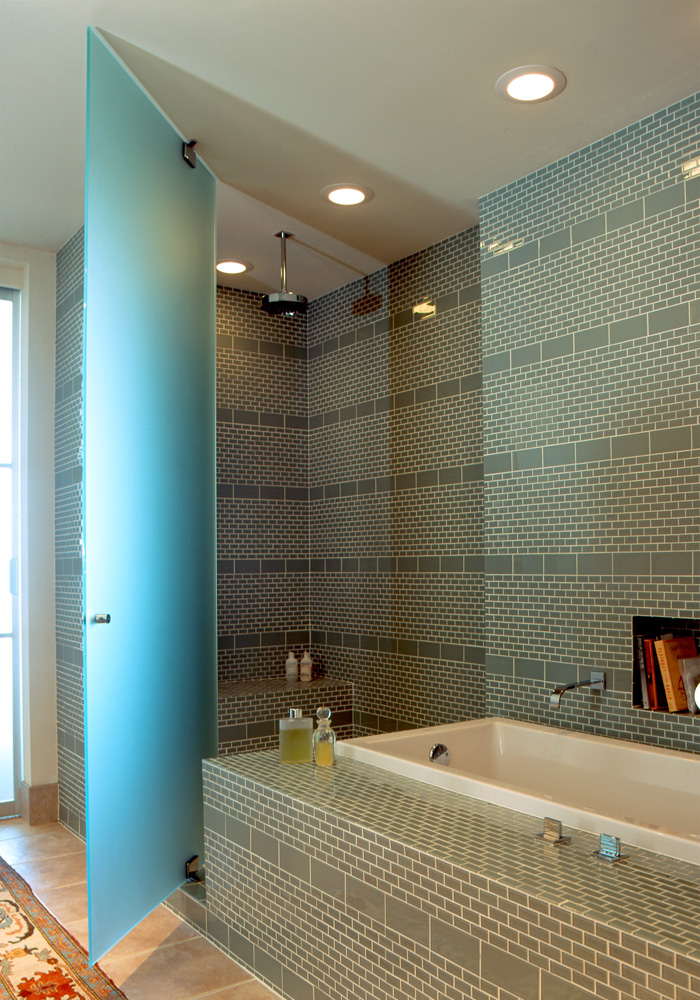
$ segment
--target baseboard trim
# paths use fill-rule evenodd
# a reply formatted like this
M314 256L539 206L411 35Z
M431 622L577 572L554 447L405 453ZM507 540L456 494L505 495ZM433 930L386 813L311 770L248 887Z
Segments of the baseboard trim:
M31 786L22 781L20 789L20 807L22 819L31 826L58 821L58 783L36 786Z

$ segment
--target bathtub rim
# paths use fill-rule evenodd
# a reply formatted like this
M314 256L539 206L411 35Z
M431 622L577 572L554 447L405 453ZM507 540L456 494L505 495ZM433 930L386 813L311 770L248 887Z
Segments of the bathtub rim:
M498 716L488 716L482 718L360 737L339 741L336 749L340 756L355 760L454 792L465 797L501 806L540 819L552 815L573 831L578 830L598 836L603 833L619 836L624 845L641 849L700 866L700 834L687 833L644 821L631 822L587 807L558 802L515 785L428 762L424 764L401 757L387 750L373 749L394 741L430 733L436 742L456 729L503 726L543 732L563 739L606 744L619 749L621 745L644 753L684 759L700 765L700 756L687 752L551 726Z

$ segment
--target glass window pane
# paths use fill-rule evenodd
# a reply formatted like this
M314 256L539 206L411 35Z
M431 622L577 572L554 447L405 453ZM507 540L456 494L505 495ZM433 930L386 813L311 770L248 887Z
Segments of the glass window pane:
M10 562L12 551L12 469L5 467L0 467L0 634L12 632L12 599L9 588Z
M13 307L12 302L6 299L0 299L0 463L10 464L12 460L12 320Z
M14 780L13 745L12 648L12 638L0 639L0 802L7 802L13 800L15 795Z

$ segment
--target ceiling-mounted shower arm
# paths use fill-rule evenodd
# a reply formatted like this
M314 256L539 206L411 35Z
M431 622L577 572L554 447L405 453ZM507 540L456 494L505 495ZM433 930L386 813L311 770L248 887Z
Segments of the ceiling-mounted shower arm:
M274 235L281 240L281 291L263 296L261 304L262 309L270 314L291 317L306 314L308 302L304 296L287 291L286 242L287 238L294 235L286 231L280 231Z
M295 235L285 231L281 231L275 234L281 241L281 291L287 293L287 277L286 254L286 239Z

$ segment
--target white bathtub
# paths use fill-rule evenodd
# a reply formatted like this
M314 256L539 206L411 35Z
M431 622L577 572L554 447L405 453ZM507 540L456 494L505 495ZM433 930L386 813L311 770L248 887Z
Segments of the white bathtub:
M540 818L548 816L572 827L598 835L604 833L620 837L625 848L634 846L700 865L700 756L505 719L489 718L460 723L340 741L336 747L339 756L351 758L450 790ZM435 743L444 743L451 753L448 766L430 760L429 751Z

